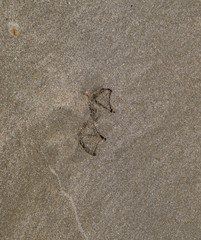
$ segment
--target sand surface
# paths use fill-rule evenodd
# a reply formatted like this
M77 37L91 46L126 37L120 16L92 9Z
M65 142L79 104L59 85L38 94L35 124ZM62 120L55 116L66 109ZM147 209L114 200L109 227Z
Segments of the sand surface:
M0 240L201 240L201 82L200 78L201 20L201 2L197 0L167 1L151 0L65 1L35 0L19 1L8 0L0 2L1 7L0 42L1 49L0 66L0 171L1 187ZM110 104L115 112L111 113L99 106L97 119L93 119L89 107L90 95L104 87L112 90ZM89 120L93 122L95 130L82 138L90 150L97 143L96 156L89 155L80 144L80 132ZM107 139L97 139L100 135Z

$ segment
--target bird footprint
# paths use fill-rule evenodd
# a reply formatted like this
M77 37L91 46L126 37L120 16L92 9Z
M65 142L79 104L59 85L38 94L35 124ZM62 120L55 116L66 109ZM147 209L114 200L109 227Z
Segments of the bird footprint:
M106 141L106 138L101 135L96 128L94 123L100 116L99 111L100 109L105 110L106 110L112 113L114 111L111 106L110 99L112 91L111 89L107 88L102 88L89 95L87 93L87 95L89 99L89 103L90 117L91 117L88 121L84 123L81 130L78 134L79 143L87 153L93 156L96 156L96 150L98 146L98 145L102 140Z

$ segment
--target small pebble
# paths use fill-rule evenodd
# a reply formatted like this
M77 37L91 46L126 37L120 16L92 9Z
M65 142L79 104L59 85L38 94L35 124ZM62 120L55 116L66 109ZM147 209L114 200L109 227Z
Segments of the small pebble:
M18 24L13 22L9 22L8 25L8 29L11 35L14 36L18 36L19 34L19 30L20 28Z

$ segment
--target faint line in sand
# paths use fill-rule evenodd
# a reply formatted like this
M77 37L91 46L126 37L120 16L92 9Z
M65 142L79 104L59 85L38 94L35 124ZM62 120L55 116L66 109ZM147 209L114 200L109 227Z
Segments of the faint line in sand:
M76 221L77 221L78 227L80 231L83 235L86 240L88 240L88 238L84 231L84 229L82 227L81 223L80 223L77 211L75 204L72 198L68 193L64 191L62 186L61 183L61 182L58 175L54 169L49 166L50 170L51 171L53 175L55 175L58 181L60 188L60 190L63 196L67 197L70 202L72 206L72 208L74 212Z

